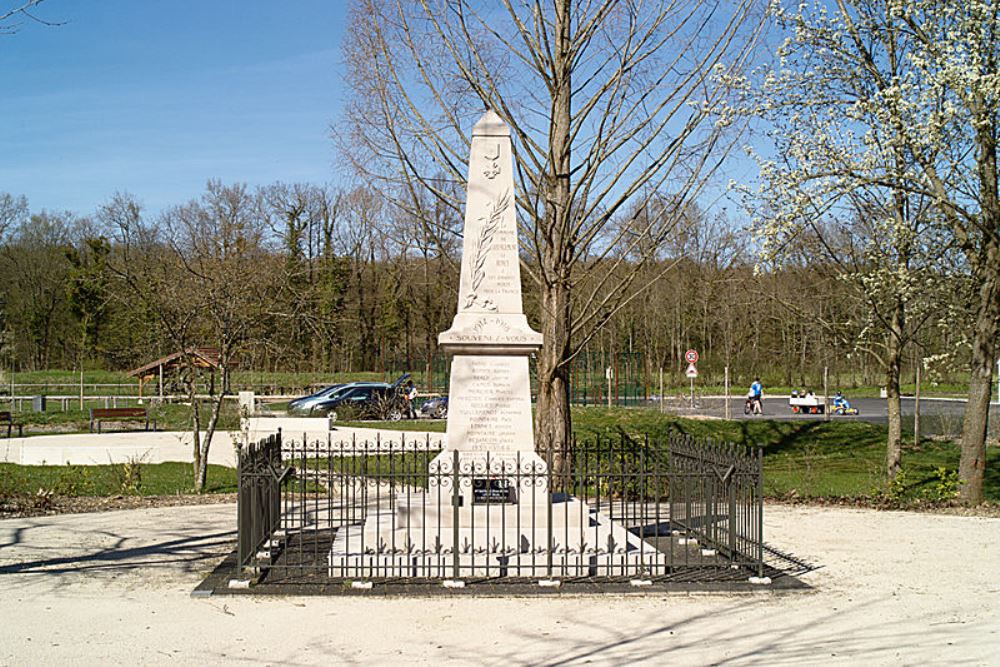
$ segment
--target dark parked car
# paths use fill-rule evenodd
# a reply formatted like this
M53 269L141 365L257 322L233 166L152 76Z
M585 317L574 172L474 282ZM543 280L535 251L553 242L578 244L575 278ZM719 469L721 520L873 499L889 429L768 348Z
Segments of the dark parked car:
M431 398L424 402L420 410L421 416L437 419L443 419L447 417L448 407L448 396L440 396Z
M407 373L392 384L377 382L351 383L329 397L313 405L310 414L314 416L328 416L332 421L350 419L379 419L398 421L403 417L403 400L400 391L400 385L410 377Z

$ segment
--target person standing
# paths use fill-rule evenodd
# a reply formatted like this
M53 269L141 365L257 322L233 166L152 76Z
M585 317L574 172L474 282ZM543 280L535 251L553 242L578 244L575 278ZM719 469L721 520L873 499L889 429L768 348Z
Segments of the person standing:
M763 414L763 401L762 403L763 389L762 384L759 377L755 377L750 387L749 395L755 406L754 412L758 414Z
M404 397L406 416L407 419L416 419L417 416L415 410L415 400L418 394L418 393L412 380L407 382L404 393Z

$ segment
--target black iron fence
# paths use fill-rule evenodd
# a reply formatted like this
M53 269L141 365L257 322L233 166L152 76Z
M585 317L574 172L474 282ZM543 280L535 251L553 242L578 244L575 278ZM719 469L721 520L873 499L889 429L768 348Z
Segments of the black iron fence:
M763 528L763 470L762 448L751 450L728 443L717 443L711 440L698 440L688 437L674 437L670 444L670 460L676 479L670 493L670 514L673 525L725 554L729 561L758 568L758 576L763 576L764 551Z
M237 468L238 485L237 504L238 541L237 546L238 564L241 569L252 566L265 552L281 521L281 496L283 483L288 479L293 469L283 466L281 436L279 432L239 450Z
M663 441L623 437L574 442L568 452L540 456L532 452L461 452L443 449L428 437L412 440L402 433L398 439L369 442L289 441L276 436L241 450L239 468L239 575L256 574L261 582L287 583L475 581L509 579L612 581L617 580L736 581L765 575L762 515L762 453L674 434Z

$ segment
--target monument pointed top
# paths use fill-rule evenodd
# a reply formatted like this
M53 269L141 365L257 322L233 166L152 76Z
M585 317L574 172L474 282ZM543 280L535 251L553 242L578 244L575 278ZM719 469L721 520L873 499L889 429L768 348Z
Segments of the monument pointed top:
M500 116L491 109L488 109L473 127L472 136L497 136L510 137L510 129Z

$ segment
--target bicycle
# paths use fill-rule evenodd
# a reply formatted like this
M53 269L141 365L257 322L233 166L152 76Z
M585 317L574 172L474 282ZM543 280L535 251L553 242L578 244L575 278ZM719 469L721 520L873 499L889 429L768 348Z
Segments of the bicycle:
M762 399L749 396L745 400L744 411L744 415L763 415Z

